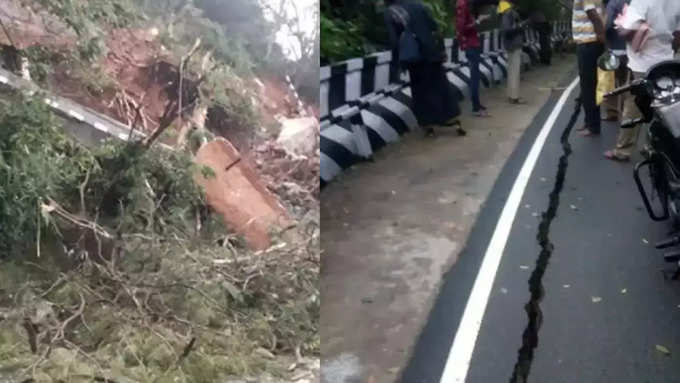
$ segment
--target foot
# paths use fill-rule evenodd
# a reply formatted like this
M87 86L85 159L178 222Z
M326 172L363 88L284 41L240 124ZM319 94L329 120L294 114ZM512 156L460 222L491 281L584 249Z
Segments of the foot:
M457 127L456 131L459 137L460 136L466 136L467 134L467 132L460 126Z
M425 137L433 137L435 136L435 132L433 128L429 127L427 128L425 128L424 131Z
M481 110L471 112L473 113L471 114L476 117L491 117L491 115L485 110L487 109L479 109Z
M589 130L587 126L585 125L583 125L577 128L576 129L577 132L581 132L587 130Z
M609 150L603 153L603 154L605 158L615 161L620 162L627 162L631 159L629 158L631 157L623 155L619 154L614 150Z
M600 133L595 133L590 130L586 129L587 130L580 131L579 134L580 136L585 137L589 137L598 136L599 134Z

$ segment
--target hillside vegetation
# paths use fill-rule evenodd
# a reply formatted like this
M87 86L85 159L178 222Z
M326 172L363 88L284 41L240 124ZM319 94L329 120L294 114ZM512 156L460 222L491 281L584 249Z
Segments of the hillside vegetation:
M225 136L239 146L246 157L259 155L252 148L269 142L277 133L278 119L301 114L284 78L294 64L274 41L277 26L254 1L113 0L105 2L81 0L0 0L2 66L53 91L145 132L152 138L143 142L107 141L96 147L84 147L61 129L65 121L50 111L39 94L27 95L0 88L0 380L14 382L211 382L250 378L259 381L306 381L317 374L319 347L319 227L314 194L290 201L286 193L279 194L286 206L296 207L294 235L272 232L274 247L255 253L212 211L195 177L215 177L211 169L196 165L192 158L203 137ZM264 179L292 181L309 177L292 171L264 175ZM277 160L308 172L319 171L299 166L285 151ZM174 151L161 149L156 141L176 146Z

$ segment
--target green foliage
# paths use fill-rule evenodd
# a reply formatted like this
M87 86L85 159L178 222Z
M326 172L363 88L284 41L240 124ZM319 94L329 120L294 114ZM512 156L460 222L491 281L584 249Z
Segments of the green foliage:
M321 56L325 59L331 61L339 61L347 58L363 56L364 52L362 33L361 27L355 21L330 18L326 17L326 15L322 15L320 23L321 33Z
M258 117L255 106L252 101L254 96L241 78L251 76L254 65L249 52L241 40L230 37L226 27L207 18L203 15L203 11L191 5L186 5L174 16L166 28L162 31L161 40L165 46L172 47L172 54L177 64L189 52L196 41L197 36L202 40L198 50L191 58L187 66L188 72L203 75L199 89L199 95L203 103L209 107L220 107L227 120L223 122L236 128L246 127L251 128L257 125Z
M349 58L362 56L378 50L389 49L389 43L384 20L384 13L385 7L378 2L370 0L345 0L339 1L321 0L321 59L323 63L340 61ZM428 9L437 23L440 33L445 37L452 37L455 33L454 19L455 14L448 0L423 0L424 4Z
M321 0L321 62L330 63L365 55L379 49L388 49L388 43L385 31L383 18L384 6L380 5L378 1L368 0ZM428 9L435 20L442 35L446 38L455 36L455 0L417 0L422 2ZM543 12L548 20L556 20L560 17L562 6L553 0L518 0L518 9L527 16L533 12L539 10ZM495 7L487 7L485 13L495 13Z
M229 118L241 126L253 126L256 118L254 107L249 93L243 80L234 74L228 66L219 66L208 73L206 79L200 88L201 98L208 100L208 105L221 107Z
M210 51L215 59L230 67L241 76L251 74L253 65L250 53L246 50L243 40L231 37L225 27L205 17L202 10L191 5L186 5L175 15L170 19L170 23L163 29L161 38L165 46L170 48L177 61L191 49L197 37L201 37L201 51Z
M40 205L50 196L56 198L61 197L65 188L70 188L78 184L85 169L94 163L94 158L59 132L54 118L42 102L30 100L23 100L10 104L0 104L0 224L4 227L0 232L0 253L6 254L25 244L35 243L40 219Z
M455 10L450 5L451 2L446 0L423 0L423 3L430 12L437 24L440 32L444 37L455 37Z
M35 0L41 5L72 28L78 36L77 51L81 59L91 62L105 53L106 49L104 41L107 33L107 27L121 28L129 26L139 20L134 0L118 0L100 1L78 0Z
M36 244L39 224L46 234L55 228L47 219L41 220L41 205L52 199L59 202L67 211L84 214L88 217L96 217L122 232L162 234L172 233L186 237L191 233L196 212L205 204L202 192L192 179L197 170L187 155L160 149L145 150L139 146L110 141L92 151L76 143L61 132L58 121L41 101L33 99L18 99L10 104L0 104L0 222L4 229L0 231L0 248L4 254L21 252L23 244ZM87 181L83 196L85 211L81 211L79 186Z

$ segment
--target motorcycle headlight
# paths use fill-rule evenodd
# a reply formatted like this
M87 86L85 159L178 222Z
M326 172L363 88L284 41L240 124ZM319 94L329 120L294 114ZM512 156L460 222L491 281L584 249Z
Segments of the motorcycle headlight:
M669 77L662 77L655 81L655 83L656 87L661 90L671 90L674 86L675 84L673 80Z

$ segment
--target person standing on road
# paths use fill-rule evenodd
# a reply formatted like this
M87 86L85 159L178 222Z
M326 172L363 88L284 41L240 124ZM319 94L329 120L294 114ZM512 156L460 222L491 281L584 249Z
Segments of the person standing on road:
M539 33L540 57L540 62L545 65L551 65L552 49L552 45L550 39L552 32L552 27L546 17L544 12L539 9L535 11L531 14L531 21L533 28Z
M619 87L623 86L628 82L629 72L627 65L626 43L616 30L614 21L622 12L624 5L630 3L630 0L609 0L605 2L605 21L606 47L612 54L618 58L619 66L615 72L615 86ZM605 99L603 103L605 107L605 121L618 121L622 114L623 100L622 95Z
M573 7L572 29L573 37L578 46L578 61L580 84L580 98L585 114L585 125L577 130L584 136L600 135L601 123L600 107L596 103L597 76L597 66L598 58L604 53L605 32L602 17L603 4L601 0L574 0Z
M490 16L484 15L476 18L473 14L473 8L471 5L471 0L458 0L456 6L456 26L459 44L461 49L465 51L466 56L470 70L470 91L473 111L473 115L479 117L488 117L487 108L481 104L479 93L480 76L481 44L477 27Z
M451 88L452 86L447 78L443 63L446 59L444 43L439 33L437 25L429 11L421 2L414 0L386 0L385 22L387 27L393 49L393 59L400 64L401 69L406 69L409 73L414 112L419 124L425 131L427 135L434 135L434 126L440 125L449 126L458 126L458 135L466 134L456 119L460 112L458 102ZM405 32L414 35L418 51L418 62L405 64L400 60L400 39Z
M631 73L630 80L643 78L648 70L655 65L666 60L672 60L674 56L673 46L680 42L680 0L632 0L628 6L624 6L622 12L615 22L617 28L626 41L626 49L628 60L628 67ZM620 161L628 161L636 145L639 131L639 124L629 128L620 128L615 149L605 152L604 156L609 159ZM630 121L642 116L635 102L635 97L627 92L624 96L623 120ZM647 29L646 41L636 38L636 34L643 35ZM643 41L640 45L637 41Z
M508 56L508 66L507 93L508 99L511 104L526 104L525 100L519 97L521 68L522 52L524 41L523 32L526 22L521 22L519 14L516 10L514 4L515 0L500 0L497 13L501 14L501 31L503 35L504 42L504 46Z

